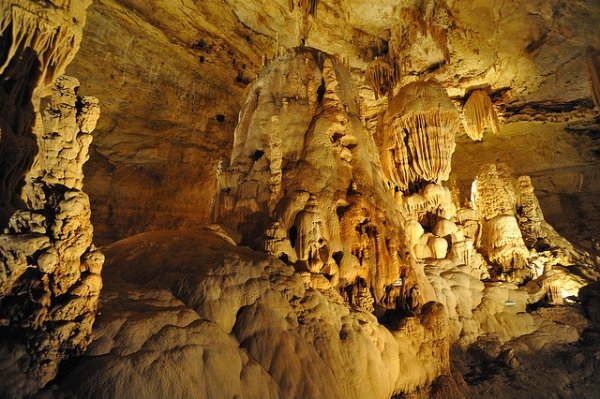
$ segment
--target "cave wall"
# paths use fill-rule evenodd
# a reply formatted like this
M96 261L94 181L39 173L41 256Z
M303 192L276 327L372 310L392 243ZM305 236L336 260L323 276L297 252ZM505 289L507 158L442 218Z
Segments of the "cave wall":
M239 23L231 11L217 1L189 2L178 7L169 1L147 2L102 0L94 2L89 11L81 51L68 70L72 75L91 77L82 82L81 92L94 93L102 103L103 115L97 127L86 174L93 210L93 218L99 243L109 242L148 230L197 226L208 222L210 203L216 187L215 173L218 162L229 153L241 100L249 82L261 67L263 53L270 51L270 39L257 35Z

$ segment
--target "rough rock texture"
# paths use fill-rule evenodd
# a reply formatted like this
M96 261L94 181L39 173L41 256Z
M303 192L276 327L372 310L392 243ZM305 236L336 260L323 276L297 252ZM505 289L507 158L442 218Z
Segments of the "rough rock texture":
M465 136L458 136L451 177L455 178L463 198L470 196L472 182L485 159L508 164L517 176L526 175L530 176L546 220L555 227L557 231L575 243L589 251L593 251L593 242L600 228L598 213L600 206L599 198L595 195L598 191L599 174L597 152L600 147L599 137L600 128L594 120L571 121L559 120L555 122L531 121L531 116L521 116L523 120L502 124L499 136L487 135L482 142L475 143ZM552 118L566 118L554 112ZM543 118L543 114L538 113L536 118Z
M275 257L230 244L231 239L208 230L151 232L132 237L105 248L108 260L103 272L105 283L93 341L87 353L58 389L71 392L80 397L109 398L150 397L331 398L388 398L396 394L413 392L419 386L428 385L441 374L448 375L449 345L445 312L439 304L426 304L420 316L407 317L393 326L383 327L371 313L348 307L336 290L317 290L306 286L301 275Z
M82 167L86 159L92 131L99 114L97 99L88 97L78 98L74 91L79 83L76 79L62 76L58 80L42 119L44 130L38 141L39 150L33 168L28 172L24 192L31 202L27 210L19 210L13 213L6 228L0 238L0 333L0 368L6 377L0 385L0 393L7 396L22 395L39 389L56 375L59 363L66 357L80 354L86 347L89 341L102 281L100 275L104 257L92 244L93 229L90 220L90 206L88 197L82 190Z
M85 90L98 93L106 111L90 167L95 213L106 243L143 230L196 225L207 221L212 198L213 219L227 226L211 226L212 232L168 232L142 235L114 244L108 251L115 261L94 345L59 388L81 396L117 396L388 397L394 395L451 397L471 390L477 398L489 387L496 395L514 397L514 390L502 388L482 370L499 367L525 380L537 368L544 372L533 379L553 388L539 394L593 396L597 366L598 327L594 323L598 296L591 282L600 278L591 256L569 245L544 220L575 223L588 248L597 251L598 167L597 59L600 6L595 0L514 2L418 0L376 2L219 0L197 1L97 0L83 52L72 70L78 75L93 76ZM84 347L98 292L101 255L93 251L87 199L81 191L81 167L99 105L87 97L78 101L71 90L77 82L61 79L49 110L30 133L40 92L28 92L72 56L60 43L78 46L80 19L49 18L76 30L46 29L19 10L8 13L18 24L0 24L4 37L18 25L41 33L38 39L19 34L0 53L5 79L0 142L2 227L8 226L1 248L20 248L1 252L9 264L2 306L4 330L30 345L6 345L6 367L32 369L33 383L7 373L17 390L29 393L52 376L61 357ZM534 357L575 369L550 382L555 364L539 367ZM448 346L458 351L453 360L469 386L458 386L461 378L449 373ZM39 7L71 9L70 2L29 2ZM485 124L499 134L479 142ZM592 323L588 326L576 309L579 300ZM515 179L499 161L510 163L521 177ZM31 338L31 330L50 335L50 340ZM460 134L460 106L467 136ZM454 177L445 188L453 157ZM533 187L542 192L542 212ZM238 246L244 243L271 256ZM13 362L23 354L33 361ZM245 97L239 122L234 119ZM232 156L224 159L233 140ZM264 70L249 87L262 64Z
M473 183L472 196L474 207L479 213L483 225L484 243L487 249L487 255L492 262L500 266L500 272L505 273L524 268L527 264L527 259L529 252L525 244L516 216L517 204L519 200L519 192L507 164L489 164L482 167Z
M81 91L98 97L102 106L103 116L99 121L86 170L87 189L92 202L92 219L99 243L111 242L143 231L170 228L181 228L206 224L209 218L210 206L216 183L216 171L219 160L229 154L240 107L247 86L260 70L264 52L271 56L275 50L274 41L256 34L239 22L231 10L221 1L187 1L177 4L170 0L152 1L97 0L90 6L82 46L76 61L69 66L68 74L83 77Z
M563 397L596 398L599 390L598 381L599 363L597 355L599 347L593 337L597 337L598 326L584 317L585 308L581 309L575 306L543 308L533 312L534 317L556 322L560 324L565 332L569 330L574 334L580 333L583 339L577 342L565 343L555 329L544 329L502 345L481 342L471 348L469 356L462 356L455 352L453 367L465 376L467 391L472 397L523 398L559 398Z
M465 131L470 138L474 140L482 140L485 129L489 128L494 134L498 134L500 129L497 115L490 98L488 94L478 88L471 93L463 109L463 115Z
M0 237L0 372L3 377L0 382L0 397L20 397L37 391L55 376L62 359L82 352L88 344L101 284L100 271L104 258L93 246L89 199L82 189L82 167L87 158L91 135L99 115L98 101L90 97L77 98L75 91L79 84L75 78L61 77L53 84L77 51L88 2L56 2L51 4L26 1L7 1L0 6L3 17L0 23L0 76L1 80L0 101L0 227L4 230ZM52 98L40 108L40 99L50 93Z

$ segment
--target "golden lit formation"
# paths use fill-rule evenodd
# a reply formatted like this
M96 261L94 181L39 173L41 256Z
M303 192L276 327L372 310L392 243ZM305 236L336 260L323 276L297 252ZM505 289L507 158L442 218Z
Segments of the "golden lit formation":
M464 398L597 397L600 390L600 226L599 207L600 7L597 1L512 1L386 0L370 3L358 0L71 1L7 0L0 5L0 377L0 398L43 397L142 398Z

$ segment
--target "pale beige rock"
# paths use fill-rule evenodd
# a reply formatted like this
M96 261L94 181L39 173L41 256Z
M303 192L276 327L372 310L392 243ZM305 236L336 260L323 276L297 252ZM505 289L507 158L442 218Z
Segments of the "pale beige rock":
M335 290L321 291L306 287L300 275L274 257L233 245L213 232L196 230L147 233L118 242L105 249L109 261L104 270L105 286L94 338L85 357L62 383L60 389L81 397L116 398L151 396L270 398L313 397L344 398L388 398L396 394L409 393L449 371L449 346L445 310L438 304L424 305L421 315L404 318L400 323L386 328L370 313L349 308Z
M220 166L214 217L243 232L241 240L229 229L212 226L214 233L231 244L244 243L277 256L300 273L284 272L293 284L250 260L237 262L226 245L226 261L211 268L221 279L192 272L170 284L168 262L187 261L181 268L214 260L201 251L190 258L171 247L151 261L163 261L156 275L146 259L119 284L127 297L110 298L113 309L97 353L109 358L93 360L70 379L88 378L77 393L106 396L202 396L300 397L318 395L334 381L340 397L385 397L412 391L446 372L448 340L442 306L423 303L436 298L448 309L452 338L466 344L491 336L501 361L511 367L522 353L577 340L574 329L544 325L526 311L525 304L562 296L558 286L564 282L571 293L594 276L593 268L572 264L585 258L545 223L527 177L517 180L499 168L478 180L476 210L457 209L462 203L440 184L451 169L453 122L418 117L393 127L407 137L395 142L407 152L385 162L383 179L375 142L384 155L390 140L376 135L374 143L366 129L387 105L385 99L373 103L371 89L362 89L362 102L351 91L352 79L363 84L364 66L387 49L395 59L393 84L436 76L458 104L472 88L490 87L495 103L484 103L505 113L503 117L544 119L590 116L589 93L583 91L583 46L597 45L595 2L529 2L405 2L257 1L150 2L106 0L98 3L95 26L84 66L92 75L104 66L106 73L94 84L103 86L110 111L93 171L106 236L110 239L146 229L197 224L207 218L216 161L228 148L243 88L257 70L257 60L300 44L327 50L334 57L308 48L273 62L250 90L235 137L234 156ZM41 289L74 296L49 310L53 297L43 294L38 300L42 309L25 322L32 326L46 318L62 321L53 332L57 340L78 342L76 319L97 295L102 256L89 242L89 201L81 191L81 169L98 112L97 102L84 98L75 108L85 110L64 141L47 137L72 125L48 116L42 143L48 154L28 177L25 200L46 207L46 190L38 184L38 167L47 174L42 182L72 187L55 201L53 218L23 210L8 221L9 234L31 234L4 254L12 262L7 281L27 274L28 252L35 247L39 270L60 278L33 280ZM521 148L512 141L499 141L489 153L478 147L462 169L498 159L515 150L529 155L531 148L548 147L539 153L556 155L566 147L547 138ZM402 337L393 341L369 313L395 309L397 295L416 316L402 319ZM526 276L539 277L531 291L508 284L482 286L489 266L481 253L500 265L500 278L520 283ZM400 95L406 109L396 115L400 121L419 105L419 116L435 109L435 95L418 102ZM62 115L77 101L68 80L55 94ZM593 191L588 172L576 169L569 189ZM9 361L27 362L22 347L5 347ZM144 243L137 241L120 256L126 265ZM529 252L534 245L555 247L555 254ZM540 163L538 178L547 176L552 156ZM28 239L39 234L56 239L52 246ZM557 278L550 265L572 265ZM500 343L513 341L520 352L500 349ZM158 235L153 251L160 251L167 237ZM346 330L338 327L340 314L352 325ZM80 325L91 326L93 314L83 315ZM335 350L319 346L323 337ZM548 179L564 186L565 177ZM343 360L331 367L325 359ZM444 89L443 105L451 104ZM342 302L337 289L349 295ZM106 37L124 38L108 44ZM561 110L575 108L565 117Z
M99 274L105 257L93 248L89 198L82 190L83 172L82 167L86 160L91 139L90 133L99 114L96 99L79 99L74 92L80 83L74 78L61 76L52 90L52 97L37 128L42 132L36 135L39 151L26 177L22 195L27 198L29 210L14 212L4 233L0 237L0 293L2 325L8 335L0 341L0 356L3 362L2 372L12 377L0 384L0 395L20 396L35 392L55 377L60 361L74 354L80 354L89 342L102 282ZM21 336L16 339L7 337L16 332ZM86 131L81 131L79 126L85 126Z
M487 253L490 261L501 266L503 272L509 272L515 270L522 269L527 266L527 260L529 253L524 243L522 235L515 217L511 215L499 215L488 221L484 224L484 228L487 232Z
M381 127L382 144L381 155L384 171L389 179L401 191L415 191L413 187L431 183L439 183L449 178L451 158L455 147L454 136L459 124L458 112L450 100L444 88L434 82L417 82L404 86L390 102Z
M396 82L396 69L383 59L377 58L368 65L365 72L365 77L370 86L373 91L376 100L380 97L387 95L391 95L393 92L394 86Z
M489 128L494 134L498 134L500 129L497 115L488 93L481 90L474 90L470 95L463 109L463 125L468 136L472 139L478 141L482 140L485 129Z
M103 105L103 117L98 128L87 174L97 233L109 242L141 231L203 224L208 221L212 194L203 188L215 186L215 165L228 154L245 85L257 75L263 61L270 61L278 51L299 46L300 10L290 12L289 1L227 0L188 2L181 7L171 1L105 0L92 4L84 38L85 45L70 70L73 76L99 76L83 81L82 91L98 95ZM584 240L590 240L599 223L593 211L597 198L595 158L588 158L590 137L583 132L574 137L571 129L565 131L565 118L594 121L584 53L588 47L600 48L596 27L600 22L599 4L590 0L570 4L558 0L514 1L510 6L503 2L397 1L386 0L377 2L319 0L316 16L309 16L310 28L304 45L334 55L350 67L361 98L361 116L372 133L387 100L374 101L374 94L365 80L365 68L376 57L389 59L389 51L396 48L389 34L411 27L417 38L399 61L406 67L398 86L423 78L437 78L457 103L464 103L466 94L478 89L488 90L502 122L503 137L490 136L490 143L459 146L455 165L462 187L470 184L481 164L498 160L510 163L519 175L535 172L534 181L551 178L575 165L571 172L584 175L582 190L569 193L550 190L540 196L550 222L575 238L577 215L565 215L577 208L588 222ZM429 33L419 34L419 26L404 18L404 9L418 7L422 17L447 30L448 62ZM118 41L106 40L107 36L124 38Z

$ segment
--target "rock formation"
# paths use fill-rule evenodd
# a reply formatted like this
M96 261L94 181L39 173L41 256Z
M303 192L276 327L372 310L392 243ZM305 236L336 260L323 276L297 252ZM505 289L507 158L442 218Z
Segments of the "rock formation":
M592 95L592 99L596 107L596 108L600 108L600 52L596 50L597 51L589 51L587 58L587 67L589 76L590 84Z
M367 308L377 307L380 313L389 307L395 308L397 294L392 284L403 274L407 274L406 283L410 286L421 285L419 303L426 303L432 294L422 270L409 266L411 260L402 255L401 217L395 208L393 192L384 183L376 146L358 119L358 104L347 71L331 57L308 49L292 51L270 64L260 76L250 93L242 111L234 139L234 146L230 161L225 161L219 173L219 184L213 210L213 220L241 232L243 242L257 249L265 249L307 275L316 285L338 287L347 292L349 301Z
M413 192L427 183L439 183L448 179L451 167L451 158L455 148L455 134L459 125L458 112L449 98L444 88L434 82L427 81L408 84L402 88L390 103L384 117L381 136L383 136L381 154L384 170L389 180L395 184L395 189L404 192Z
M103 271L104 279L102 313L95 328L95 340L88 351L88 355L65 380L61 388L79 397L122 398L134 396L187 397L293 398L299 397L358 398L387 398L428 385L442 374L448 376L449 362L446 318L444 309L438 304L428 303L419 315L404 318L390 330L382 325L368 312L347 306L337 290L310 288L301 274L274 257L232 244L214 232L197 230L152 232L129 238L106 248L107 264Z
M494 134L498 134L499 130L499 123L497 115L489 95L480 89L475 89L470 95L463 109L464 127L467 134L472 140L482 140L485 129L489 128Z
M8 0L0 24L0 372L0 396L81 397L412 397L554 397L595 397L600 387L599 271L598 204L598 63L600 4L596 1L455 2L451 1L214 0L193 2L100 0L92 5L81 52L68 74L81 77L82 91L98 94L100 100L76 95L80 82L62 74L78 48L89 2ZM100 277L104 257L92 243L91 216L98 225L108 266ZM588 252L574 246L552 228L546 219L560 223ZM88 150L92 158L85 171L92 205L82 189ZM91 145L102 102L103 115Z
M3 55L0 75L2 79L0 127L1 191L0 225L3 229L0 240L0 368L3 378L0 384L0 397L14 397L32 394L56 376L59 364L64 358L82 353L89 342L101 285L100 270L105 257L93 247L89 199L82 190L83 166L88 157L88 150L99 113L98 100L90 97L79 98L75 93L79 83L76 79L64 76L57 79L77 51L88 2L45 4L14 0L1 5L3 18L0 27ZM41 100L50 91L51 100L40 110Z
M366 79L374 93L376 100L385 95L391 96L397 79L397 69L381 58L378 58L369 63L365 72Z

